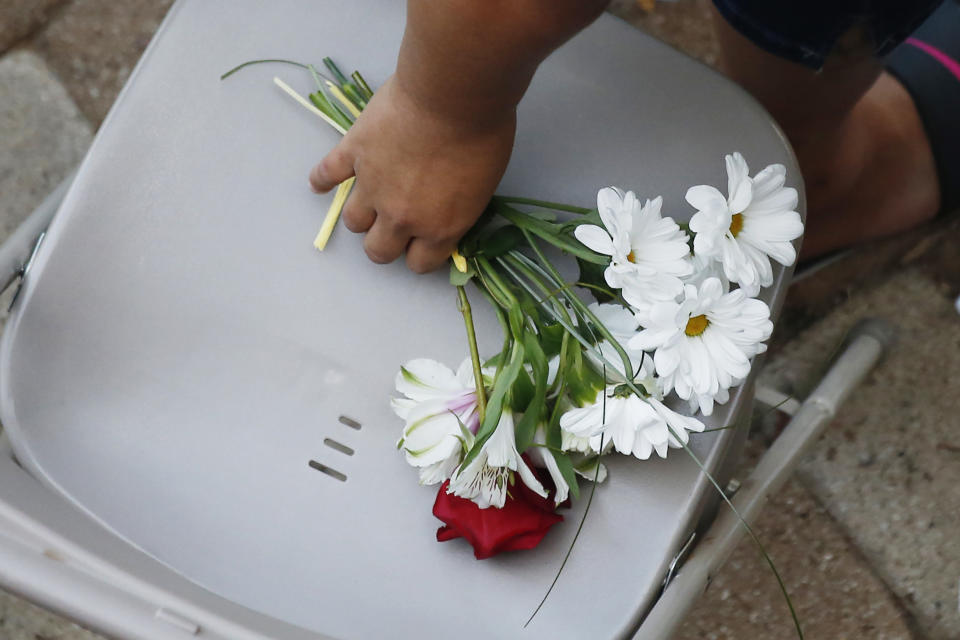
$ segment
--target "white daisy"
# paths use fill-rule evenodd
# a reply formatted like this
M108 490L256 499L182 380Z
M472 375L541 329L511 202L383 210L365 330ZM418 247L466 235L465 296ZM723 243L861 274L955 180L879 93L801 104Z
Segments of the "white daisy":
M681 278L692 272L686 235L670 217L661 217L662 198L658 197L641 205L634 193L608 187L598 192L598 211L604 226L580 225L575 230L575 236L583 244L595 252L612 257L604 277L611 287L621 288L627 301L642 312L652 301L673 299L682 289Z
M607 303L601 304L594 302L587 307L591 312L610 332L621 343L628 341L637 331L640 324L640 318L630 309L620 304Z
M642 460L648 459L654 451L662 458L666 458L668 447L677 448L689 441L688 431L703 431L703 424L694 418L681 415L669 409L654 397L641 398L622 385L599 392L594 403L584 407L570 410L561 416L561 428L577 437L588 438L593 451L599 454L602 440L605 451L611 447L624 454L632 455Z
M713 412L715 404L723 405L729 401L730 394L728 389L720 388L717 394L713 395L709 394L691 394L687 401L690 413L695 414L699 411L705 416L710 416ZM743 380L734 380L732 386L738 386ZM664 381L663 377L657 380Z
M708 278L713 277L719 279L723 287L724 293L730 290L730 282L725 273L721 262L713 258L707 257L694 253L691 257L691 262L693 266L693 274L682 279L685 285L690 284L697 286L701 284Z
M756 295L760 288L772 284L773 276L770 258L787 267L797 259L793 241L803 234L803 224L797 211L798 195L795 189L784 186L786 170L781 164L770 165L750 179L748 165L740 153L725 156L728 178L728 194L726 198L717 188L706 185L693 186L687 191L686 200L698 210L690 220L690 228L694 235L694 254L719 260L729 281L736 282L751 295Z
M577 452L591 455L595 453L590 441L590 436L578 436L563 428L563 424L561 421L561 449L566 452ZM609 450L609 441L605 445L605 449Z
M641 321L640 317L635 310L618 304L608 303L603 304L591 303L588 308L602 325L609 331L612 336L627 353L631 359L639 363L643 361L643 352L634 350L629 347L629 341L638 333ZM598 344L599 354L590 351L586 352L598 369L602 369L602 358L607 360L621 377L625 379L622 359L612 344L608 340L603 340Z
M548 494L516 449L514 419L511 411L507 408L502 414L496 429L484 444L476 457L465 467L458 468L451 479L446 492L474 501L482 510L491 506L498 508L504 507L508 487L513 481L515 472L529 489L545 498Z
M681 416L666 408L656 396L640 398L625 385L622 361L608 342L599 344L602 355L615 370L607 371L608 387L598 391L593 403L567 410L561 417L560 423L564 449L598 453L605 453L611 449L646 460L655 450L660 457L665 457L668 447L678 447L687 440L686 430L700 431L704 428L698 420ZM657 389L651 359L641 351L632 351L627 355L639 354L633 362L633 382L646 389Z
M405 397L391 399L392 410L406 422L399 445L404 452L408 463L419 469L422 484L438 484L449 478L462 457L464 446L463 438L476 432L479 426L474 378L470 359L466 359L455 373L441 363L428 359L415 359L405 364L395 378L395 389ZM466 435L461 425L466 426Z
M685 401L695 396L700 407L713 411L706 395L715 400L724 398L724 392L747 377L750 370L749 358L766 349L763 341L769 338L772 328L767 305L759 300L747 297L742 288L725 294L719 278L708 278L699 286L685 285L683 298L678 302L666 302L653 305L648 324L632 341L631 348L653 351L655 368L665 392L673 390Z

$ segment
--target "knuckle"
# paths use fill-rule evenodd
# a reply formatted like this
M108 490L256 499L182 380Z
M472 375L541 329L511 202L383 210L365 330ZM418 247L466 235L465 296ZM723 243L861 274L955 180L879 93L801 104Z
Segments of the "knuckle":
M402 229L411 229L416 225L416 221L418 216L415 208L409 205L404 204L397 206L388 207L388 218L393 226Z

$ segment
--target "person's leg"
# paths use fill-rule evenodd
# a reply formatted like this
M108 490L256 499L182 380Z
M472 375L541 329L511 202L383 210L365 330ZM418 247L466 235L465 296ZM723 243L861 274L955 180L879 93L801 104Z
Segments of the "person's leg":
M908 93L883 68L870 34L858 27L848 29L831 48L819 71L765 51L732 27L722 15L715 16L722 49L721 69L755 96L780 123L796 151L806 183L808 210L807 227L801 257L809 258L862 241L911 228L934 216L939 207L939 193L933 157L920 119Z
M926 130L938 172L942 212L952 212L960 209L960 108L960 0L946 0L926 22L884 59L886 68L911 96Z

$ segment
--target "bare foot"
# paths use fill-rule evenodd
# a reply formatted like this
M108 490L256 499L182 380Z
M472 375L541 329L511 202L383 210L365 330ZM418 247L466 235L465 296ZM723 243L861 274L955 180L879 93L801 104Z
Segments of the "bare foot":
M882 62L873 55L872 36L857 27L844 34L819 72L765 52L735 30L714 10L715 23L721 47L720 69L756 97L782 126L797 154L806 186L808 218L800 259L807 259L867 240L909 229L933 217L939 208L940 192L932 151L911 94L892 76L883 71Z
M933 157L925 131L911 96L893 76L883 72L834 131L827 136L821 131L808 136L801 130L787 131L797 151L807 185L808 201L807 228L800 259L807 259L861 242L910 229L932 218L940 206L938 179Z

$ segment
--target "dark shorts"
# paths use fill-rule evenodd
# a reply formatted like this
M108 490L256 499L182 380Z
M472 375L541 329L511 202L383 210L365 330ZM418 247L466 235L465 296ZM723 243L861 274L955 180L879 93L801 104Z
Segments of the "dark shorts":
M906 39L943 0L714 0L717 9L735 29L763 49L778 56L814 69L820 69L842 35L854 28L861 28L876 55L884 56Z

